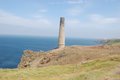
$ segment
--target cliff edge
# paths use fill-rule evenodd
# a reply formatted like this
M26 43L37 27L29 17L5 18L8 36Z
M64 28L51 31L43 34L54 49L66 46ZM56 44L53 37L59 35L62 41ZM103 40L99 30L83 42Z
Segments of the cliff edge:
M30 67L34 68L33 67L35 68L47 66L52 65L59 65L72 64L83 63L88 61L97 59L107 57L113 55L117 55L115 54L119 55L120 53L120 45L103 45L101 46L71 46L60 49L55 49L50 51L44 52L36 52L29 50L25 50L23 55L21 59L21 62L19 63L18 68L32 68Z
M37 52L29 50L24 51L24 53L21 59L21 61L19 65L17 66L20 68L10 69L0 69L0 80L120 80L120 42L114 40L111 41L106 43L106 44L99 46L70 46L60 49L55 49L50 51L44 52Z

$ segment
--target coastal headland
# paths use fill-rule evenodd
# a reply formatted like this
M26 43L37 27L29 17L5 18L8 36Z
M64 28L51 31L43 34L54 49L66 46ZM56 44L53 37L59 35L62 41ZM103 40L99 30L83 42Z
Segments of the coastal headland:
M15 69L0 69L0 80L119 80L120 78L120 40L108 40L104 45L92 46L68 46L60 49L56 49L45 52L36 52L29 50L24 51L24 53L21 59L21 61L17 68Z

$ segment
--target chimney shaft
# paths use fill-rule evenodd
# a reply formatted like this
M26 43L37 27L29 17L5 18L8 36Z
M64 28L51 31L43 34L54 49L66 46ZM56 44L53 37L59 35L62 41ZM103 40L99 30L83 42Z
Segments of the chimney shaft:
M58 48L64 48L65 46L65 38L64 25L65 18L64 17L60 17L60 22L59 35L58 44Z

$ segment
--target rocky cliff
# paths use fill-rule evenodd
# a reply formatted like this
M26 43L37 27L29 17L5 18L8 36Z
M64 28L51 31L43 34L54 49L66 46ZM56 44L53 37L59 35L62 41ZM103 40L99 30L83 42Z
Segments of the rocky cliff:
M118 54L120 53L120 46L115 46L105 45L103 46L88 46L84 47L78 46L72 46L66 47L62 49L55 49L50 51L44 52L36 52L29 50L24 51L24 53L21 59L21 61L19 65L18 64L18 68L22 68L37 67L42 67L52 65L59 65L72 64L83 63L87 61L96 59L101 58L103 58L107 56Z

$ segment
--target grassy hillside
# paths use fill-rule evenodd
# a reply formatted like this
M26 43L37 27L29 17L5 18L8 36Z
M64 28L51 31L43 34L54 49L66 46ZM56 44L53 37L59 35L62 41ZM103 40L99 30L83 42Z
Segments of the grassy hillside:
M119 80L120 78L120 55L113 55L115 56L110 56L106 58L102 59L98 59L91 61L83 63L68 65L61 65L51 66L39 68L35 68L19 69L1 69L0 72L0 80Z
M33 62L38 61L40 57L41 59L46 60L46 59L50 57L49 62L44 64L42 63L43 66L38 68L34 67L30 67L30 66L24 69L0 69L0 80L120 80L120 47L119 42L108 42L112 44L101 46L97 46L85 47L75 46L67 47L63 50L54 51L50 51L48 55L41 54L43 55L42 58L38 54L40 53L36 52L38 53L35 52L37 55L31 54L35 57L27 57L28 59L29 60L33 61L31 64L35 64ZM27 63L30 62L30 61L27 61ZM56 53L57 55L57 56L55 55ZM36 63L37 65L38 63L38 62ZM39 64L41 65L40 62ZM29 56L31 56L30 54ZM45 59L44 58L45 56ZM37 60L36 59L37 57Z
M115 39L111 40L107 40L105 44L110 45L120 45L120 39Z

